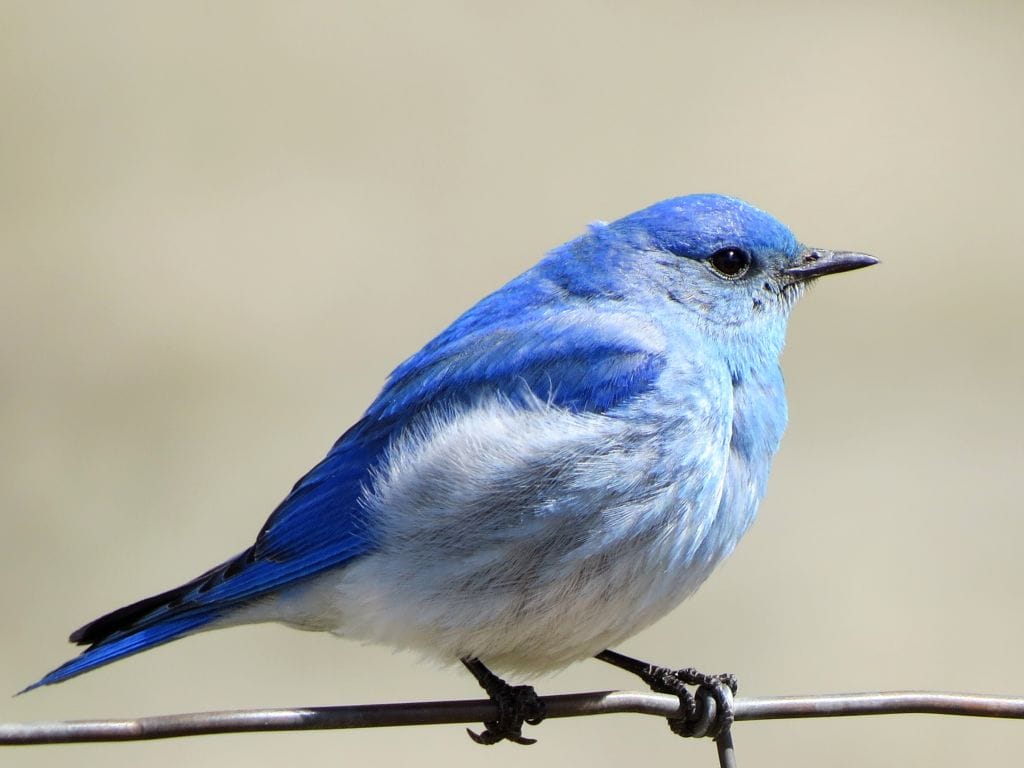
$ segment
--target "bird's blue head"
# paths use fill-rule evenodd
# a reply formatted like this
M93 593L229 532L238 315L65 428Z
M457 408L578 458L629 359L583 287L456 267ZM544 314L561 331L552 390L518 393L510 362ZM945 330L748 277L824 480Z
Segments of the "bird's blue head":
M646 294L650 301L661 302L666 299L692 316L694 323L706 330L707 335L746 349L763 348L766 355L779 355L790 309L810 281L822 275L854 269L877 262L864 254L804 247L787 227L770 215L738 199L716 194L699 194L665 200L609 224L594 224L589 234L571 244L573 277L583 283L600 280L606 290Z
M698 194L664 200L614 222L610 228L640 247L652 248L694 260L706 260L717 251L729 248L745 250L753 257L767 258L780 255L785 259L794 259L802 248L792 232L774 217L741 200L718 194Z

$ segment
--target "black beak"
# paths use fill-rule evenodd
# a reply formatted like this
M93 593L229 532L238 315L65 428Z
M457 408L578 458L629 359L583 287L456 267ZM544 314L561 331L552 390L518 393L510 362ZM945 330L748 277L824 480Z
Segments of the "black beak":
M782 273L800 281L807 280L830 274L848 271L873 265L878 263L878 259L864 253L840 251L832 251L824 249L809 249L802 254L798 265L784 269Z

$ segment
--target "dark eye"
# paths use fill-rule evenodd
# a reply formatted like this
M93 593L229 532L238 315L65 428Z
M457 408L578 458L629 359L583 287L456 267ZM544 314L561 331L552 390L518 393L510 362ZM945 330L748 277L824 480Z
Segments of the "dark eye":
M730 247L718 250L709 257L708 262L715 271L728 278L736 278L742 276L749 270L751 263L751 258L745 250Z

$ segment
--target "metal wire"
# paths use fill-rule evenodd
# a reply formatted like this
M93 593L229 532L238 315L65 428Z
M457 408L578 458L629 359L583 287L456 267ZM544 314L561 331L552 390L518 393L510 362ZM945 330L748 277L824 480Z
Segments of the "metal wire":
M17 745L144 740L224 733L340 729L437 724L476 723L496 718L496 707L488 700L451 701L282 709L199 712L128 719L0 724L0 745ZM735 721L775 719L919 713L1024 719L1024 697L1005 697L933 692L881 692L789 697L739 698L734 703ZM548 719L622 713L672 717L680 716L678 698L669 695L637 692L607 691L543 697ZM730 733L717 739L721 765L736 764Z

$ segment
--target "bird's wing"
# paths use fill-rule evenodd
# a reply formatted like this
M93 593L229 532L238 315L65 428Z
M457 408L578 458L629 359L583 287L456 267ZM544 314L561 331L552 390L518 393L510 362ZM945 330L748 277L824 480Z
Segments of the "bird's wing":
M513 402L536 398L574 412L607 412L651 388L664 364L661 334L645 322L623 315L581 311L540 316L505 326L498 322L462 331L459 322L393 372L384 389L360 421L338 441L324 460L303 477L265 524L254 547L255 563L275 563L272 587L339 564L373 547L373 521L364 519L358 501L369 480L368 473L394 438L410 425L439 408L466 405L486 397L503 396Z
M514 402L537 398L574 412L606 413L651 389L664 365L664 338L654 326L638 316L599 311L589 304L552 312L543 307L484 300L397 369L362 418L339 439L324 459L297 482L267 521L251 548L185 585L114 611L76 630L70 640L91 647L25 690L62 681L88 670L191 633L226 616L234 608L374 550L374 525L360 503L374 468L396 436L435 409L461 405L497 395Z

